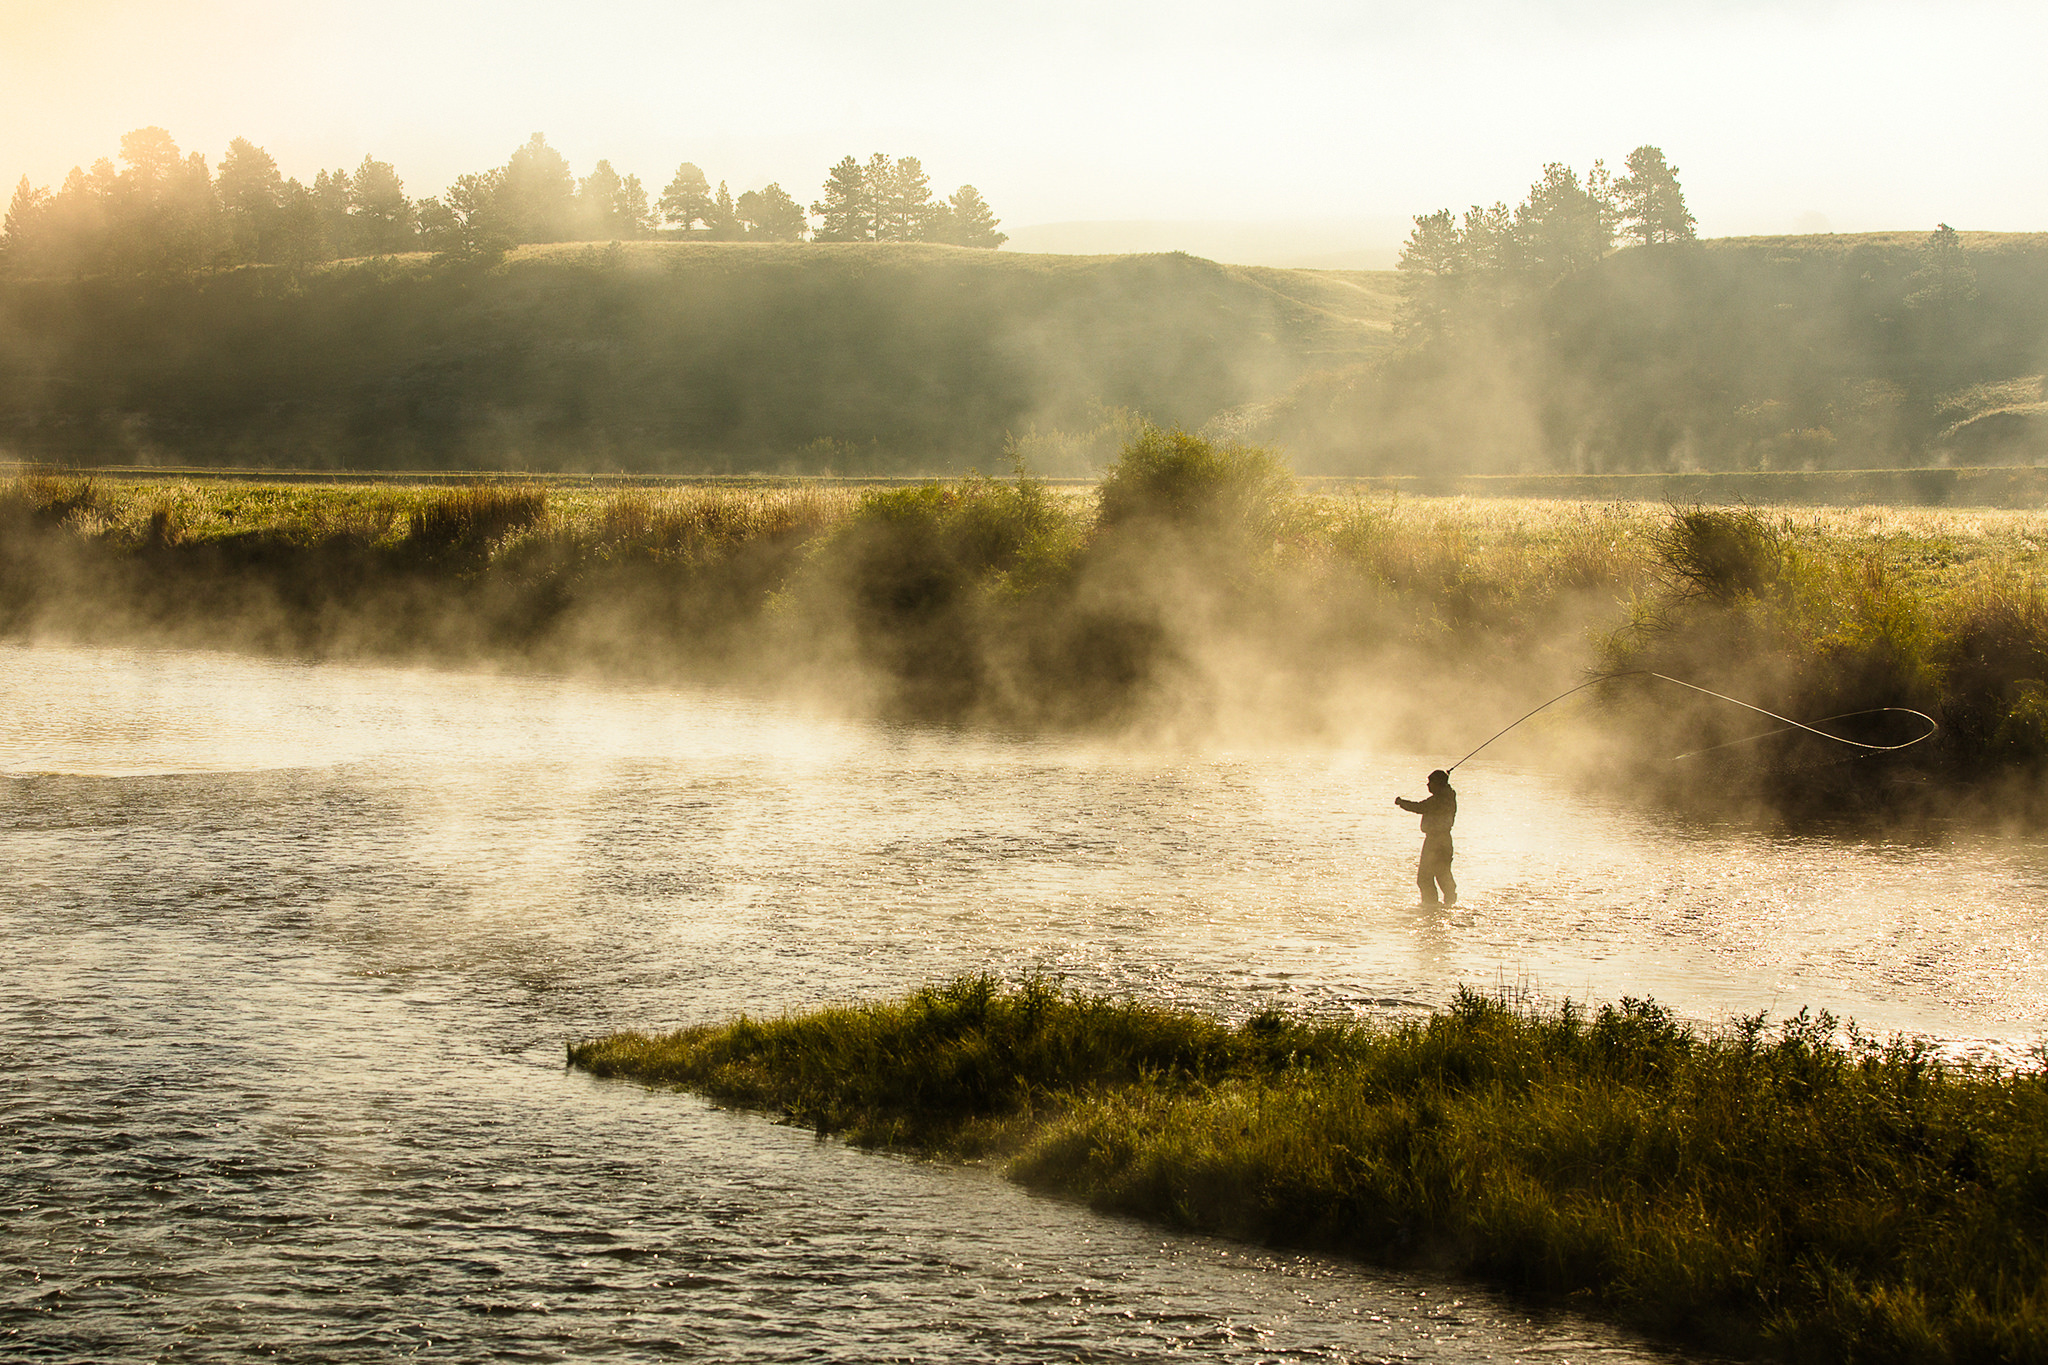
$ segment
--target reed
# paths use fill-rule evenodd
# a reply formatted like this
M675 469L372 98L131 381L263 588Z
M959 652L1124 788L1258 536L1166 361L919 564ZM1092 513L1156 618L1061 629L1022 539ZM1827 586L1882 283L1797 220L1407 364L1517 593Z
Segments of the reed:
M1873 1041L1822 1013L1701 1033L1648 1001L1541 1013L1469 992L1424 1021L1341 1025L1262 1013L1237 1026L1172 1009L972 976L897 1000L648 1036L630 1032L571 1046L570 1063L597 1074L683 1087L867 1144L1000 1159L1020 1182L1182 1228L1433 1268L1579 1302L1674 1339L1802 1361L2019 1361L2048 1353L2048 1078L1949 1063L1917 1043Z

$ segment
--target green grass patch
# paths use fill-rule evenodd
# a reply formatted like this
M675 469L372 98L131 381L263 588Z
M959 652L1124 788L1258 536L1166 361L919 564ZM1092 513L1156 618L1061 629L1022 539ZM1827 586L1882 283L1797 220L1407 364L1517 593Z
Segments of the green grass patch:
M1376 1025L1332 1024L1263 1013L1238 1026L1172 1009L972 976L892 1001L652 1035L624 1033L569 1047L569 1062L593 1073L685 1088L871 1145L1002 1161L1019 1182L1181 1228L1423 1267L1572 1301L1673 1339L1804 1361L2022 1361L2048 1356L2048 1083L2042 1075L1956 1065L1910 1042L1877 1043L1821 1014L1698 1032L1647 1001L1539 1014L1469 992L1425 1021Z

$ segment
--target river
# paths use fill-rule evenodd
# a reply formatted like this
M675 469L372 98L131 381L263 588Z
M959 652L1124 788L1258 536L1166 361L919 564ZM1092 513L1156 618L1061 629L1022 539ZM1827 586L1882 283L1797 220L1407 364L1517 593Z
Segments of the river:
M1136 752L1078 741L848 722L724 694L212 654L0 643L0 1035L13 1065L0 1099L0 1340L10 1358L655 1360L1646 1360L1671 1358L1619 1331L1433 1280L1179 1236L1020 1192L989 1173L854 1151L748 1114L564 1069L567 1040L885 994L968 970L1027 973L1241 1016L1267 1005L1363 1018L1441 1005L1461 984L1545 1002L1651 996L1702 1022L1810 1007L1998 1061L2024 1058L2048 1028L2048 854L1963 830L1907 841L1689 824L1568 789L1546 774L1478 761L1459 771L1459 907L1418 910L1411 875L1418 834L1389 798L1417 794L1427 757L1307 750Z

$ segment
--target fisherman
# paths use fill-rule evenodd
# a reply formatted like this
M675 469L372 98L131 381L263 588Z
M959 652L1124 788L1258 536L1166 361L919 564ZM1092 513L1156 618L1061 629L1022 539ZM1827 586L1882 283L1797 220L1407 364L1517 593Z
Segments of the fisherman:
M1397 807L1421 816L1420 826L1424 839L1418 863L1417 882L1424 907L1437 907L1441 888L1443 905L1456 905L1457 899L1456 884L1452 873L1453 843L1451 832L1457 812L1457 797L1445 770L1433 770L1426 778L1430 796L1418 802L1395 797Z

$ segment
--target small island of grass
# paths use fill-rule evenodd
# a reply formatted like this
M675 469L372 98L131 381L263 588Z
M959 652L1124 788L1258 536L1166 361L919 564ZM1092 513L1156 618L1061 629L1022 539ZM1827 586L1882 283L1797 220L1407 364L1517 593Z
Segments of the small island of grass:
M1192 1230L1431 1269L1570 1300L1670 1339L1801 1361L2019 1361L2048 1359L2048 1075L1949 1063L1914 1042L1875 1043L1821 1014L1702 1033L1649 1002L1539 1013L1469 992L1422 1022L1341 1024L1262 1013L1238 1026L1166 1008L972 976L900 1000L650 1035L623 1033L569 1047L569 1063L594 1073L689 1089L870 1145L1000 1162L1025 1185Z

